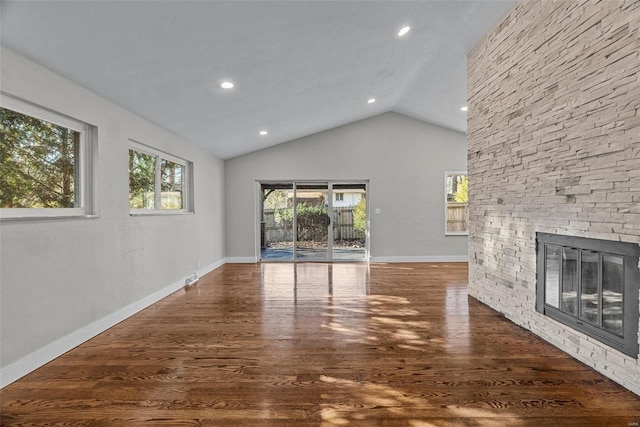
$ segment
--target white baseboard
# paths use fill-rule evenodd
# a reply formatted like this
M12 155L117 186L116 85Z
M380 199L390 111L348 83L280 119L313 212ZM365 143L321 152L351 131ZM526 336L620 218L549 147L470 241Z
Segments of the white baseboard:
M375 263L400 263L423 262L468 262L468 255L451 255L447 256L401 256L379 257L371 257L370 262Z
M4 387L65 353L137 313L185 286L183 279L151 294L109 315L63 337L0 369L0 388ZM202 276L218 268L224 264L225 260L220 260L204 268L198 270L197 275Z
M257 263L258 261L259 260L255 257L228 257L224 259L225 264L232 263Z
M201 277L212 271L213 271L225 264L225 259L221 259L203 268L197 269L196 274L200 277Z

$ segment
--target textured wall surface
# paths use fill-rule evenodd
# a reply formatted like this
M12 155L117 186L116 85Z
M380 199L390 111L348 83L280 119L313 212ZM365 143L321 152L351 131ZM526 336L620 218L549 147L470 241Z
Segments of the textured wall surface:
M468 86L469 102L468 125L471 229L469 246L470 266L470 293L506 316L640 395L640 365L637 359L627 356L535 312L536 269L535 232L544 232L640 243L640 56L640 1L534 1L519 2L472 51L468 59Z

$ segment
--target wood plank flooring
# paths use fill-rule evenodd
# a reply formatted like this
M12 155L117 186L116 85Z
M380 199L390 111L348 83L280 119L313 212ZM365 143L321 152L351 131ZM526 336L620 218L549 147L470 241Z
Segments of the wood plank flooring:
M475 426L637 426L640 421L640 398L495 313L467 295L467 264L458 263L406 264L228 264L201 279L198 285L172 295L0 391L0 425L129 426Z

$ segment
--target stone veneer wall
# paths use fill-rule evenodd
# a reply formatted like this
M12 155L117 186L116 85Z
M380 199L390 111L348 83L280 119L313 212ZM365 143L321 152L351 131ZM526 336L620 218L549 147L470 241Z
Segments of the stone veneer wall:
M537 313L535 309L536 279L535 232L544 232L640 243L640 9L640 1L587 1L581 0L559 1L521 0L470 53L468 59L468 163L470 191L469 291L471 295L634 392L640 395L640 362Z

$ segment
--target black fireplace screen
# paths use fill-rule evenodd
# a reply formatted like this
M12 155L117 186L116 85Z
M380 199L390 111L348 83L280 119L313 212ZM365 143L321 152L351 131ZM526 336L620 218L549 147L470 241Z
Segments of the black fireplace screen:
M640 275L639 266L640 248L639 244L543 233L537 233L537 293L536 310L609 346L637 359L639 350L638 345L639 311L639 289Z

